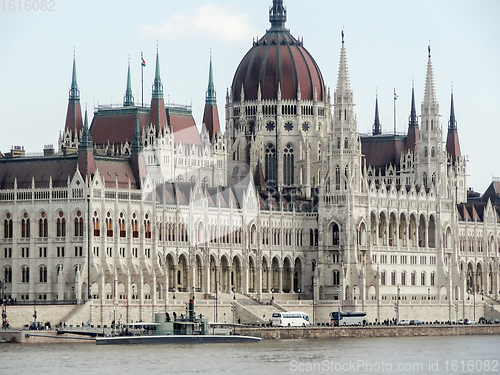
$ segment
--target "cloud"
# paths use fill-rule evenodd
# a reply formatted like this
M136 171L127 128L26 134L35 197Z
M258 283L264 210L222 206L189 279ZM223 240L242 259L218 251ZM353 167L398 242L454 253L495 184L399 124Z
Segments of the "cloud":
M233 7L211 4L207 4L200 7L192 8L190 12L178 13L173 15L165 21L163 25L156 27L149 25L142 26L140 30L143 37L148 37L163 38L173 40L205 36L227 41L246 41L258 32L250 25L251 18L248 14L242 13L237 14Z

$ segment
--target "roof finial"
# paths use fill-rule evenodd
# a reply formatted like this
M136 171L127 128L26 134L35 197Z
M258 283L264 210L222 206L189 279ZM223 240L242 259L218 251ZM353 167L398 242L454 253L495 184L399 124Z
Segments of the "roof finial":
M212 52L210 48L210 58L209 73L209 77L208 88L206 94L206 104L210 104L211 105L216 104L216 93L214 87L213 79L212 62Z
M341 33L342 39L342 43L344 43L344 30L342 29Z
M126 93L124 99L123 105L124 107L129 106L133 106L134 104L134 99L131 87L131 82L130 63L130 56L129 54L128 63L128 67L127 84Z
M286 13L287 13L286 9L283 5L283 0L273 0L273 4L270 8L269 13L269 19L272 26L271 29L283 29L286 21Z
M76 67L76 63L75 50L74 52L73 68L72 77L72 83L71 85L69 99L72 100L78 100L80 99L80 95L77 83Z
M431 44L430 46L431 42L429 39L428 50L428 56L430 59L431 55Z
M153 86L153 90L152 97L155 98L163 98L163 86L161 82L160 73L159 59L158 44L158 40L157 43L157 47L156 64L155 77Z

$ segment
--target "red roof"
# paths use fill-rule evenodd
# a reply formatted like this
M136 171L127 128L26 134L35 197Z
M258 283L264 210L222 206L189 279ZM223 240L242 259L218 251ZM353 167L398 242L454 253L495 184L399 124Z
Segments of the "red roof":
M134 137L136 118L136 113L139 112L139 122L141 129L148 126L149 122L149 114L145 111L139 111L137 107L124 107L126 108L112 110L104 109L100 109L94 115L90 130L92 137L93 144L104 145L108 143L113 144L121 144L126 142L131 143Z
M277 99L278 86L280 82L282 99L297 99L297 92L300 83L301 100L313 100L314 88L315 86L319 101L323 101L325 87L322 75L319 68L313 58L303 46L301 42L296 39L286 30L269 30L258 42L254 42L254 45L245 56L240 63L233 78L232 89L233 100L237 102L241 101L241 89L243 84L245 100L257 100L258 86L261 85L262 99Z
M74 134L75 126L77 133L80 133L83 128L83 124L81 108L79 100L69 100L68 104L66 120L65 125L65 130L70 130Z
M451 155L452 157L457 158L461 157L460 145L459 144L458 132L455 130L449 130L447 136L447 140L446 145L447 153Z
M361 137L362 147L362 152L365 156L367 161L367 165L374 167L384 167L390 165L396 166L400 164L400 157L405 152L406 146L406 141L405 137L397 135L376 135L378 136Z
M168 110L168 123L174 135L174 139L175 143L192 144L201 145L201 140L193 117L191 114L187 115L184 114L172 113Z
M211 142L214 136L214 135L220 133L220 127L218 114L217 105L206 104L204 110L203 121L209 134Z

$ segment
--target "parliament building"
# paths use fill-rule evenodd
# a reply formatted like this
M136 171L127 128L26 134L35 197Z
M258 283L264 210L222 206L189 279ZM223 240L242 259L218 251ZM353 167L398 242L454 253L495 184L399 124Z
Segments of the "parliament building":
M392 319L397 308L425 308L425 315L447 320L469 316L472 302L499 299L500 247L500 181L495 180L482 196L467 189L467 158L461 153L453 97L445 114L441 110L436 96L430 47L428 53L423 99L418 109L413 91L406 134L382 133L376 101L372 134L360 134L356 120L354 94L349 81L346 43L342 32L337 83L332 93L324 81L318 64L306 49L303 40L295 38L286 27L287 11L282 0L273 0L269 12L270 28L252 46L238 66L225 98L225 128L220 126L211 59L203 121L198 131L190 107L165 104L158 51L150 106L136 105L131 88L130 66L123 106L98 106L91 115L81 108L75 60L66 118L56 148L47 145L40 156L26 156L23 147L15 147L0 156L0 265L1 297L22 304L91 304L95 306L140 306L135 319L151 320L151 314L193 294L199 303L233 295L256 302L272 299L277 305L324 306L331 309L366 311L369 321ZM91 320L105 321L102 313Z

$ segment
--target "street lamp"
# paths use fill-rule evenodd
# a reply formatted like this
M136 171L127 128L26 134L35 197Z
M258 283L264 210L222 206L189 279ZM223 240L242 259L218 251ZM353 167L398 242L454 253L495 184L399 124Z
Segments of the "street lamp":
M215 280L215 295L216 293L215 300L215 323L217 323L218 319L218 284L217 271L217 267L213 266L215 267L212 267L212 271L214 272Z
M342 297L341 292L342 294L342 290L343 289L339 288L337 290L338 296L337 294L338 304L338 313L336 321L337 321L337 326L340 327L340 323L341 307L341 301Z
M428 300L430 300L430 288L428 288Z
M233 296L233 300L237 300L236 299L235 295L236 291L235 287L232 287Z
M300 301L300 297L301 289L299 288L297 289L298 297L299 302Z
M400 286L398 283L397 288L397 293L396 310L396 325L400 324L399 323L399 309L400 291Z
M272 303L274 303L274 295L275 289L273 288L271 289L272 295Z

